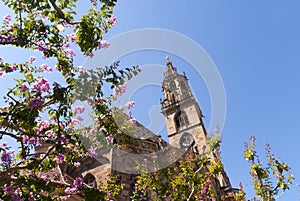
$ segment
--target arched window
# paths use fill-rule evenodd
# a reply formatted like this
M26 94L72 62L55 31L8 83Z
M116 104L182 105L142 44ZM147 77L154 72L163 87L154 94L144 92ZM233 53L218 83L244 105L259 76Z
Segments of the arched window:
M171 81L170 84L170 88L171 92L175 92L176 88L176 86L175 81Z
M97 188L97 185L96 180L94 176L92 174L88 173L84 178L84 183L91 187L96 188Z
M189 123L188 120L186 113L183 111L179 111L175 117L175 123L176 127L178 130L188 126Z

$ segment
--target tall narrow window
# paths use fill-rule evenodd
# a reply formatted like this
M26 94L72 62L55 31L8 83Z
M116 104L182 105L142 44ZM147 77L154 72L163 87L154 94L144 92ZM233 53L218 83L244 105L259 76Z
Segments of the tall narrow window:
M175 92L176 88L176 86L175 81L171 81L170 84L170 88L171 92Z
M179 111L175 117L175 123L176 127L178 130L188 126L189 123L188 120L186 113L183 111Z

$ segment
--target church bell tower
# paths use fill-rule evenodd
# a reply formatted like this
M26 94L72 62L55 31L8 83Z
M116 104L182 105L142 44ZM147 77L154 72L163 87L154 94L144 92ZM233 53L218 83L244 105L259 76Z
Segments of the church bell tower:
M195 99L189 86L187 77L184 72L184 75L179 74L168 57L166 57L166 66L167 68L164 74L164 79L162 85L162 89L164 97L161 101L162 113L164 114L168 133L168 137L171 145L178 148L187 149L192 148L199 153L203 153L206 149L206 144L207 134L203 122L202 118L203 116L199 106Z

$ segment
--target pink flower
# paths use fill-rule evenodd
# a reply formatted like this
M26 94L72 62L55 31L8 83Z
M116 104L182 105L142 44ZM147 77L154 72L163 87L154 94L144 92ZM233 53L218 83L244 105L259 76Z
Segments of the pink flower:
M85 107L83 106L77 106L72 110L77 114L81 114L85 111Z
M73 185L77 188L79 187L84 183L82 178L79 177L77 178L73 181Z
M67 48L70 48L70 43L66 43L64 46Z
M0 59L0 63L4 63L5 61L1 56Z
M53 138L54 136L54 132L51 130L49 130L45 132L45 136L46 134L48 138Z
M67 37L70 41L75 42L76 42L77 38L77 37L76 33L71 33L73 34L68 34Z
M49 92L50 90L49 82L44 78L41 78L37 81L36 81L32 89L37 91L40 92Z
M76 192L77 190L78 189L74 187L74 188L67 187L65 190L65 193L70 194L72 194Z
M110 135L111 136L107 136L106 139L109 143L112 143L114 139L114 136Z
M65 156L61 153L57 155L54 159L58 164L62 164L65 160L64 157Z
M14 154L14 150L11 150L7 151L3 151L2 154L1 158L2 162L2 164L4 164L10 166L12 162L12 155Z
M115 89L114 96L118 97L123 96L121 95L125 93L127 88L127 84L125 83L122 85L120 85Z
M41 107L44 102L44 99L40 97L38 97L34 99L30 101L30 102L27 107L33 108L37 108Z
M6 31L13 31L15 29L11 26L7 26L9 27L6 27Z
M70 49L66 49L65 51L67 55L68 56L72 58L74 58L76 55L74 51L75 50L73 50L69 48Z
M49 121L40 121L39 125L38 123L39 129L39 131L41 131L48 128L50 124Z
M136 122L136 119L132 118L130 120L129 118L129 123L133 125L136 124L137 120Z
M69 124L70 127L72 127L80 123L79 122L77 119L72 119L70 123Z
M90 148L89 149L87 154L91 157L95 157L97 155L96 150L92 147Z
M12 72L16 70L18 68L14 65L12 65L8 67L10 68Z
M34 63L36 59L36 58L32 56L28 59L27 63L30 64Z
M49 46L46 45L44 41L40 41L36 42L37 46L36 50L43 52L46 50L49 50Z
M77 67L78 71L78 72L83 73L87 70L86 69L84 66L79 66Z
M111 16L108 20L110 21L108 21L111 26L114 26L117 22L117 18L115 16Z
M0 147L6 147L8 145L7 142L2 142L2 145L1 143Z
M0 79L2 76L3 78L6 73L5 69L0 67Z
M93 58L94 54L91 52L86 52L85 56L91 58Z
M41 67L42 70L46 72L52 72L52 68L50 67L46 64L42 64Z
M133 101L128 102L125 106L125 107L129 109L135 105L135 102Z
M100 48L104 48L102 49L108 48L110 44L109 43L109 42L105 40L101 40L99 43Z
M68 196L60 196L58 199L58 201L64 201L69 199L70 197L70 195L66 195ZM68 188L69 188L69 187L68 186ZM66 193L66 190L65 191Z
M28 135L24 134L22 137L22 142L26 144L27 143L29 139Z
M4 17L4 21L9 22L12 20L12 16L9 14L5 16Z
M83 121L84 119L80 116L79 116L75 119L79 122L78 123Z
M25 91L29 89L28 88L25 84L21 84L23 85L20 85L20 89L21 91Z
M8 105L6 105L2 107L3 112L4 111L7 111L8 110L10 106Z
M78 167L82 164L79 162L74 162L74 166L77 167Z
M1 42L5 42L12 41L13 37L11 34L5 35L0 34L0 40Z

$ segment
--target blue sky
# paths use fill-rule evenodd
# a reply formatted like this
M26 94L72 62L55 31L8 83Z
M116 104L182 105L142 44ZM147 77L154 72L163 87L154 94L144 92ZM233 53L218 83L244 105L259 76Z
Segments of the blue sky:
M130 30L144 28L155 28L168 29L183 34L198 43L210 56L214 62L222 78L226 93L227 113L223 131L222 155L225 168L233 186L237 187L239 182L243 182L248 198L253 197L248 164L243 158L244 143L253 134L257 140L256 144L260 154L264 154L264 145L267 141L271 146L274 153L289 164L296 178L290 191L286 192L280 200L299 200L300 194L295 185L300 182L300 168L299 152L300 92L299 88L300 76L300 2L295 0L287 1L239 1L235 0L225 1L210 1L194 0L186 1L154 0L150 1L129 0L118 2L114 12L118 20L117 25L106 35L107 39ZM167 52L147 50L130 54L120 58L121 65L126 66L152 64L165 65L165 55L169 55L179 72L186 71L191 86L206 118L204 120L207 126L210 122L211 102L208 89L203 81L188 63L174 55ZM136 107L133 111L133 116L146 125L149 124L149 108L158 104L161 95L159 86L147 86L138 91L132 98L136 103ZM13 60L12 50L5 47L0 47L0 54ZM30 53L20 52L20 58L28 58ZM0 13L6 13L1 6ZM124 41L124 46L128 45L128 41ZM80 58L78 63L84 62Z
M186 35L204 48L215 63L223 80L226 92L227 102L227 110L226 121L222 133L223 137L222 152L225 169L231 180L233 186L237 186L238 182L243 182L248 198L253 196L251 184L251 178L248 172L248 164L243 158L244 142L248 140L251 135L255 136L257 140L256 144L260 154L264 154L264 145L267 141L271 146L274 153L289 164L296 178L291 190L278 200L296 200L300 199L300 193L296 188L296 184L300 182L300 165L298 148L300 139L299 134L300 92L299 88L300 76L300 15L299 11L300 1L253 1L249 2L233 0L229 1L160 1L156 0L150 1L129 0L119 2L115 11L118 21L118 25L109 32L109 36L113 36L123 32L141 28L156 28L169 29ZM206 116L205 123L209 125L210 115L210 102L209 95L204 83L192 74L187 73L192 87L195 92L201 108ZM150 51L144 51L131 60L133 65L138 64L156 63L161 65L165 64L164 58L167 53L156 54ZM171 59L180 72L187 71L188 65L170 54ZM140 113L143 114L142 105L136 97L137 105L141 107ZM140 92L142 97L146 96L148 92ZM158 99L148 94L149 99Z

